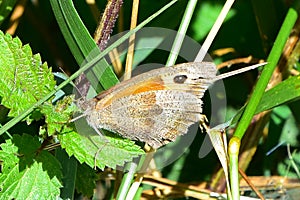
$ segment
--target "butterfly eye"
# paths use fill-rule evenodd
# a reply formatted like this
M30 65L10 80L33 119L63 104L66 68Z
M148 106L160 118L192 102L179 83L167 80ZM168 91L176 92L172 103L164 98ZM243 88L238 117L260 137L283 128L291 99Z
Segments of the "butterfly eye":
M185 82L187 78L187 76L185 75L178 75L173 78L174 83L178 83L181 84Z

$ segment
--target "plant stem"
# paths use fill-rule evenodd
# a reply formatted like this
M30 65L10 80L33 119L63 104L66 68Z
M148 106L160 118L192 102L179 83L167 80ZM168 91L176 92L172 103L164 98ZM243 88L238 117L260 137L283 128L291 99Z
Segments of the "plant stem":
M121 185L120 185L118 193L116 199L122 200L126 198L128 191L131 185L131 183L133 179L138 165L139 159L135 158L133 161L125 164L124 173L124 175L122 179Z
M228 152L230 156L229 157L229 168L230 174L229 172L230 177L231 195L233 196L231 196L233 200L238 200L240 195L239 188L239 182L238 163L238 157L240 145L240 139L236 137L231 138L231 139L229 143L229 147Z
M237 147L237 142L239 142L243 136L249 124L264 93L268 83L277 64L279 60L285 44L292 29L297 19L298 15L294 8L290 8L288 12L281 28L270 53L267 60L268 64L264 68L251 97L247 105L239 123L234 134L234 137L230 140L229 147L230 171L230 179L231 183L233 200L239 199L239 188L238 165L237 158L239 151L239 144Z

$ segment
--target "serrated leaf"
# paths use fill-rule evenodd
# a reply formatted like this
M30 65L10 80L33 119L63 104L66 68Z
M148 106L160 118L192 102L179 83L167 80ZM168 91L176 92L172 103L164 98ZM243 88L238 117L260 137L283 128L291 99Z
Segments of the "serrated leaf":
M144 154L144 151L137 145L132 141L121 138L117 138L105 136L105 139L100 136L95 134L85 135L84 136L75 132L72 128L65 127L64 133L57 135L61 145L71 157L73 154L81 164L84 162L91 167L94 167L96 162L96 166L103 170L105 166L110 167L115 169L117 165L122 166L126 162L132 161L133 158L138 156ZM88 134L91 130L86 130Z
M3 169L0 175L1 190L0 195L0 199L55 199L59 196L61 184L59 181L62 177L59 163L48 151L38 151L40 144L37 137L33 137L29 135L25 134L23 135L14 135L13 139L6 140L6 143L1 144L0 159L2 161Z
M33 55L31 49L28 45L22 46L21 41L17 38L12 38L9 34L4 35L0 30L0 95L2 98L2 103L5 107L10 108L9 116L16 116L23 112L51 91L54 90L55 84L54 77L50 69L45 62L43 65L39 54Z
M77 110L78 110L74 103L73 104L74 97L72 96L67 96L60 100L55 104L57 105L53 105L50 103L46 102L42 105L41 110L41 112L45 115L48 133L49 137L50 136L57 132L61 132L62 128L65 124L67 124L70 119L70 116Z

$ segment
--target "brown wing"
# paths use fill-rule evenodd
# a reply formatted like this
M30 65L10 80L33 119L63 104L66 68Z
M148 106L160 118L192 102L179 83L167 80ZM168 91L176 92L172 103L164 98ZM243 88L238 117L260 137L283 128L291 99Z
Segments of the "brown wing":
M98 101L95 109L87 116L89 123L93 126L110 130L114 132L118 132L122 137L146 142L154 148L158 148L169 141L174 141L177 136L185 134L190 126L200 120L202 109L202 103L201 99L205 91L212 82L211 77L215 77L215 74L206 74L216 70L210 66L204 73L200 67L193 62L191 65L180 65L162 69L154 70L136 77L112 89L108 95L102 97ZM205 76L209 76L207 79Z

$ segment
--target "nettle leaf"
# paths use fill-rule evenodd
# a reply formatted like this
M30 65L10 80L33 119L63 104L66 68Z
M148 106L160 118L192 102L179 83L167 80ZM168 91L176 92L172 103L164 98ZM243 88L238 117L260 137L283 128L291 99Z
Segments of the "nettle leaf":
M41 59L39 54L33 55L30 47L27 45L22 46L22 42L17 38L13 38L8 34L4 35L4 33L0 31L0 95L2 98L2 104L6 107L10 109L9 116L15 117L30 107L36 102L54 89L55 85L54 77L50 68L48 68L47 63L42 64Z
M79 134L69 127L65 127L63 133L58 135L58 138L62 147L65 149L69 156L74 155L80 163L84 162L91 167L98 166L102 171L105 166L110 167L115 169L117 165L119 166L123 166L125 161L126 162L132 161L133 158L144 154L144 151L137 145L132 141L122 138L105 136L105 140L102 135L102 137L94 133L94 131L87 128L85 131L85 135Z
M58 101L54 107L51 103L47 102L44 103L41 108L41 112L45 115L48 133L49 137L50 136L58 132L61 132L62 128L71 120L71 117L74 112L78 110L78 109L73 102L74 100L74 96L67 96L60 100Z
M2 170L0 176L1 189L0 194L0 199L55 199L59 197L61 184L59 180L61 180L62 176L59 162L56 159L53 155L46 151L39 151L40 143L37 137L33 137L29 135L26 134L22 135L14 135L13 139L6 140L6 143L1 144L0 157L2 164Z

